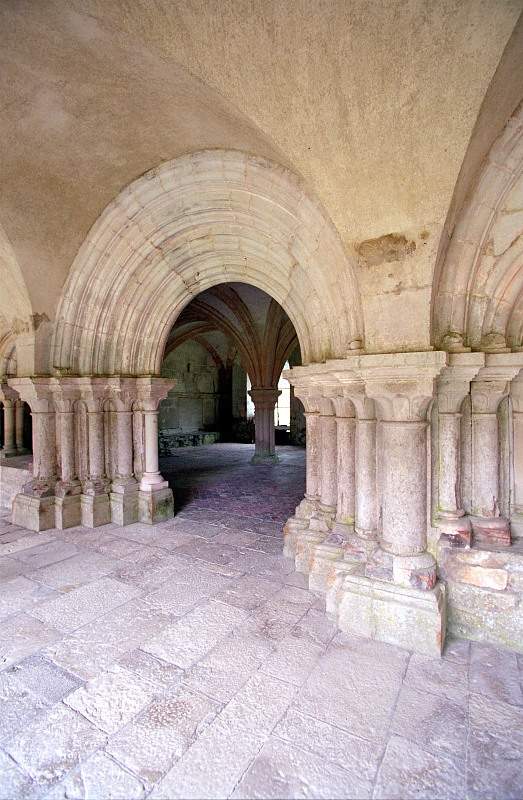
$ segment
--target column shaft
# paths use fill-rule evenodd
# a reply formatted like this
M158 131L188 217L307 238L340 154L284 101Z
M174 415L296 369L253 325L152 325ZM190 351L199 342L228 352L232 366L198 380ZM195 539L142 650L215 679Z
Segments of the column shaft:
M337 458L337 521L350 526L354 525L355 507L355 429L356 423L354 418L336 416Z
M320 457L321 467L320 476L321 474L320 500L321 510L330 513L335 512L337 500L337 452L336 429L336 419L333 414L329 415L320 414L321 442L321 453Z
M116 412L116 428L117 434L116 438L117 442L116 466L117 476L123 478L131 477L133 473L133 428L132 430L133 415L133 411L119 411Z
M355 528L357 533L364 538L371 539L376 538L378 521L377 487L376 476L376 419L358 419L356 429L356 444L355 491L356 495L355 504Z
M103 425L103 412L99 411L88 411L88 432L89 454L89 478L93 480L103 478L105 474L104 430Z
M482 517L499 517L499 456L498 421L496 413L473 413L472 420L473 454L473 514Z
M319 496L320 448L320 418L317 412L304 412L306 423L306 490L305 497L309 500L313 502L317 501Z
M69 411L58 411L57 413L60 430L61 470L61 481L65 483L74 480L76 476L75 463L74 440L74 412Z
M5 455L12 454L16 451L15 438L15 401L11 400L4 400L4 446L3 451Z
M20 453L24 451L24 405L22 401L17 401L15 407L15 420L16 442L16 448Z

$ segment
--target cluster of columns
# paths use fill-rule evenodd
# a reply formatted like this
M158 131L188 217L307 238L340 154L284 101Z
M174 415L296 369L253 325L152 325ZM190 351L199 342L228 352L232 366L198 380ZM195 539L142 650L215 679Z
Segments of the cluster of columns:
M422 353L361 355L293 369L286 374L305 407L307 439L306 495L285 528L285 553L295 559L297 569L309 575L309 587L327 593L327 607L344 630L389 641L429 653L441 653L445 632L445 586L438 580L436 560L428 548L429 511L428 414L432 401L437 404L437 526L450 546L470 546L472 535L475 542L510 543L510 528L499 509L499 445L497 408L515 385L523 406L523 385L514 380L523 366L522 354ZM466 514L460 499L460 469L463 462L461 408L468 394L471 404L472 505ZM514 406L514 429L522 424ZM523 446L521 438L514 446L516 455Z
M9 385L30 408L33 422L33 477L13 502L13 522L33 530L43 530L54 527L65 528L80 525L95 527L112 521L122 525L137 521L154 523L173 515L173 499L171 491L159 472L158 459L158 405L172 387L172 381L160 378L112 378L80 377L48 378L10 378Z
M22 401L15 390L5 383L0 383L0 403L3 407L3 419L2 446L0 450L0 459L13 457L24 454L28 452L24 445L24 405Z
M254 387L248 392L255 406L255 451L252 460L252 464L259 464L275 462L278 460L275 449L275 436L274 413L276 404L281 391L276 388L271 387L267 388L258 388Z

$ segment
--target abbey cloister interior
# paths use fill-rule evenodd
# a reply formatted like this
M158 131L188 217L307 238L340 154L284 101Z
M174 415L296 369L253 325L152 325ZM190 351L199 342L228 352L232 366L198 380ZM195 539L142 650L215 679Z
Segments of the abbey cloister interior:
M523 0L2 0L0 15L0 799L336 798L522 800L523 786L523 23Z

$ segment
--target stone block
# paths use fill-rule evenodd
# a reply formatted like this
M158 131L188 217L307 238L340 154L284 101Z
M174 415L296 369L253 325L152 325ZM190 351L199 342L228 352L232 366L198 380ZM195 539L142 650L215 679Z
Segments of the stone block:
M111 521L120 526L129 525L139 521L139 507L138 490L124 494L113 492L110 493L110 501Z
M55 497L35 497L23 494L17 494L13 502L12 519L14 524L27 529L39 532L54 528L55 524Z
M97 495L81 495L81 523L84 527L93 528L110 523L111 521L111 513L109 495L104 493Z
M139 491L139 521L148 524L155 524L174 517L174 501L173 494L171 489L162 487L161 489L149 491Z
M342 556L343 552L343 548L339 545L323 542L312 548L311 557L311 565L309 575L309 586L310 590L326 593L335 580L336 573L335 568L336 563Z
M349 574L345 578L339 594L338 615L338 624L342 631L390 643L429 655L440 655L443 649L446 626L446 593L444 585L438 582L433 590L424 591L371 580L366 577Z
M80 525L82 516L81 499L81 495L67 495L66 497L55 497L55 527L61 530Z
M473 585L482 588L491 589L502 591L507 588L508 580L508 574L504 569L488 568L480 566L469 566L455 563L448 566L448 573L451 578L456 581Z

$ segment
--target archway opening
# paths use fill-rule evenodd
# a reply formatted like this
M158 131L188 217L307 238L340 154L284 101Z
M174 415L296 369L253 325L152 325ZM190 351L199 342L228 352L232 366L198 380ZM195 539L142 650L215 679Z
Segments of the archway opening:
M188 304L177 319L168 336L161 369L162 376L173 381L172 388L160 405L158 434L161 471L173 489L177 511L188 513L205 509L238 517L238 525L252 527L255 522L284 522L304 494L304 434L293 431L298 446L291 441L291 416L294 426L304 419L297 413L291 414L291 403L299 403L291 395L290 385L282 373L289 365L301 363L300 347L294 326L281 305L265 292L247 283L231 282L219 284L201 293Z

